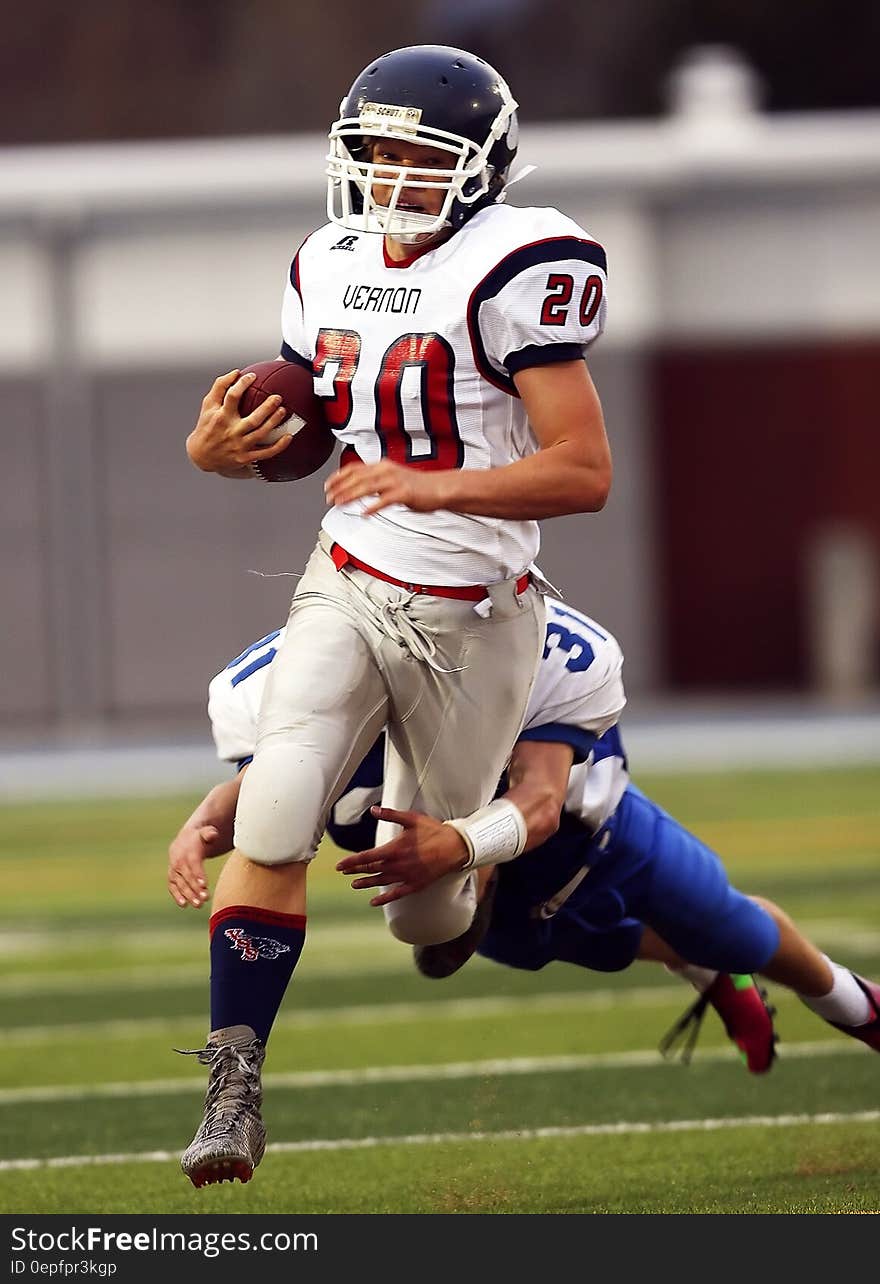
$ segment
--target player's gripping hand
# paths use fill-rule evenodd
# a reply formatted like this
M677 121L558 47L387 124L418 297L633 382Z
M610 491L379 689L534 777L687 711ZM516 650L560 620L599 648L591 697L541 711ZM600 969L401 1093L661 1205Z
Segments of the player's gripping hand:
M389 821L402 827L402 833L382 846L346 856L337 863L336 870L348 875L360 875L350 884L356 889L386 887L385 891L370 900L372 906L381 906L423 889L438 879L461 868L469 855L464 840L454 828L424 814L374 806L369 810L376 819Z
M341 506L369 496L363 515L369 516L393 504L403 505L414 511L427 512L448 507L450 495L448 470L424 471L404 466L388 460L370 464L357 463L349 464L333 473L325 482L325 495L330 505Z
M189 905L199 908L208 900L208 888L204 873L204 861L220 854L227 849L220 839L220 832L215 825L206 824L198 826L184 826L169 845L167 883L169 894L181 908L185 908Z
M202 403L196 426L187 439L186 448L190 460L201 470L228 476L249 476L250 464L276 456L290 444L290 434L284 434L270 446L265 444L265 435L284 421L287 412L278 395L269 396L248 416L242 417L239 410L241 396L257 375L233 370L217 378Z

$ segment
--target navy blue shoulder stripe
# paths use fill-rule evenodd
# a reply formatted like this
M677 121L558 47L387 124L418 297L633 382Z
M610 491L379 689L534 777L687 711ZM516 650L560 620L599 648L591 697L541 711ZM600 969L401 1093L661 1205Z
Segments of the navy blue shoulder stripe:
M621 758L625 770L628 766L627 758L618 727L618 725L614 725L595 742L593 753L594 762L613 757Z
M583 358L582 347L576 343L553 343L545 345L529 345L516 352L509 354L504 363L508 373L512 376L525 369L563 362L579 360Z
M574 749L574 763L585 762L597 741L595 734L582 728L568 724L558 723L550 723L527 729L520 733L518 740L568 744Z
M300 301L302 302L299 267L299 256L306 243L314 233L310 232L301 243L291 263L289 274L290 283L300 297Z
M598 243L573 237L553 237L525 245L513 251L491 270L475 290L482 295L480 302L495 296L519 274L528 269L541 264L553 265L561 261L574 259L587 262L607 273L607 263L605 251Z
M296 364L312 372L312 363L306 358L289 345L286 341L282 341L280 349L280 356L285 360L291 363Z
M478 368L486 379L513 395L518 396L512 378L495 370L488 359L479 329L478 320L479 309L483 303L496 296L520 273L540 264L552 265L567 260L580 260L607 271L605 250L597 243L569 236L544 239L518 248L501 260L475 288L468 303L467 318L473 351Z

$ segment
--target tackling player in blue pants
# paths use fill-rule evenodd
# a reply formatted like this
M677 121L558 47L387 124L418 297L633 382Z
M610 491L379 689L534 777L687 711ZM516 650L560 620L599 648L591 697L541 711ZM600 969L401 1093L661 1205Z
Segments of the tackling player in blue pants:
M629 782L615 809L593 832L574 816L571 788L553 834L512 861L481 870L482 894L472 927L456 941L414 949L416 964L424 975L441 979L458 970L474 952L508 966L535 971L557 960L600 972L621 971L637 959L662 963L694 984L701 995L660 1045L667 1052L681 1035L685 1036L684 1059L689 1059L706 1007L714 1007L752 1072L768 1071L775 1056L775 1034L762 992L750 976L757 972L789 987L825 1020L880 1051L880 989L820 954L775 903L746 896L731 886L718 855ZM354 887L394 886L371 901L379 905L400 886L418 885L417 867L431 865L456 842L447 827L417 813L400 813L374 806L358 821L345 825L332 818L328 829L338 846L352 850L370 840L370 816L400 823L403 835L384 847L361 850L339 862L341 872L358 875ZM624 771L626 759L617 727L598 739L592 753L592 770ZM381 756L377 745L351 784L365 803L381 789ZM518 785L527 813L529 781L526 771ZM536 785L546 807L547 779Z
M824 957L777 906L748 897L730 886L719 857L631 784L616 720L624 701L619 672L623 657L614 639L586 616L548 598L547 644L496 812L443 823L421 814L380 808L385 752L380 737L331 811L329 830L338 845L353 852L337 864L342 872L356 876L354 886L379 889L371 904L387 906L453 872L474 869L476 911L470 927L454 941L415 946L416 964L425 976L448 977L476 951L506 965L536 971L555 959L598 971L621 970L637 958L661 962L697 987L701 997L672 1033L689 1032L691 1045L706 1006L714 1007L754 1073L769 1070L774 1054L773 1021L750 974L758 972L790 988L827 1022L880 1051L880 989ZM211 682L209 709L219 755L246 769L253 744L262 683L276 650L277 633L252 645ZM285 955L270 917L262 937L247 941L241 929L219 921L214 929L229 941L229 988L238 993L238 972L250 979L235 999L237 1030L263 1047L290 977L272 979ZM207 897L202 861L228 850L242 772L210 792L170 845L168 886L178 905L202 905ZM375 828L379 818L400 826L397 838L376 849ZM515 845L508 843L506 827L514 810L518 819ZM390 914L389 929L400 935Z

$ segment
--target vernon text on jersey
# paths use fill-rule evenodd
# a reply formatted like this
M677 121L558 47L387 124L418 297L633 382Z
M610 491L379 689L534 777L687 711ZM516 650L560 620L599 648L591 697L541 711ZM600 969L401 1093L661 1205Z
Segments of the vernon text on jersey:
M355 310L392 313L414 313L418 308L422 291L415 287L383 287L362 284L346 286L343 296L343 307Z

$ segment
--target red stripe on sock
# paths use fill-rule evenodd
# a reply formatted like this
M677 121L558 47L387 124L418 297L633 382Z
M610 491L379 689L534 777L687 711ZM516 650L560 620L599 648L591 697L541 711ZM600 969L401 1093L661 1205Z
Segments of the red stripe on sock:
M262 908L247 906L229 906L211 916L209 923L209 935L212 937L216 928L223 922L231 918L245 918L250 921L272 926L279 926L294 930L305 931L307 919L305 915L297 914L285 914Z

